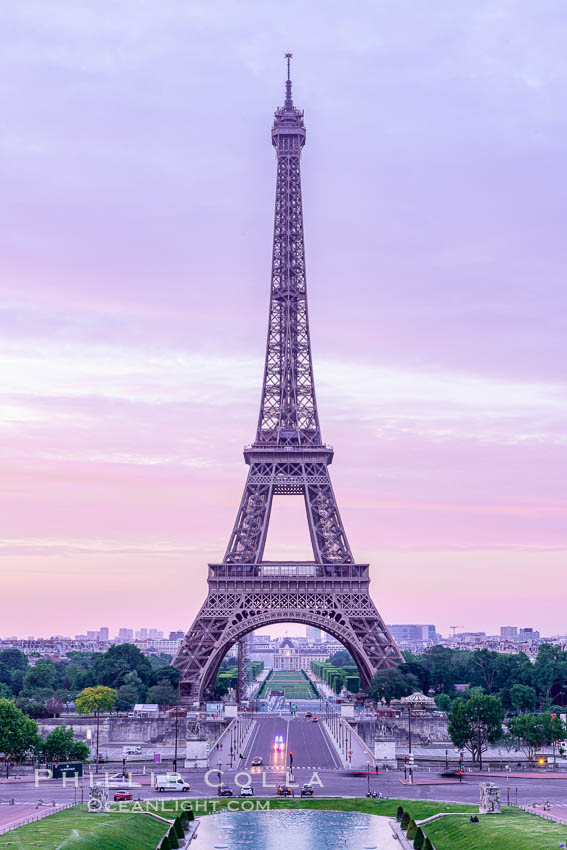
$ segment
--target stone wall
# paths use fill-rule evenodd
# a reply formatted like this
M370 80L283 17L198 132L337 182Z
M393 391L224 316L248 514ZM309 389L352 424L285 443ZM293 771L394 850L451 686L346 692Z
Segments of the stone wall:
M175 740L175 719L167 717L149 718L130 717L122 715L100 717L100 745L141 744L154 744L173 745ZM76 740L87 740L87 730L91 730L92 740L95 741L96 729L96 718L90 715L42 719L38 721L41 735L47 735L55 727L63 723L73 727ZM203 727L209 741L215 740L229 721L215 720L203 721ZM178 718L178 740L184 740L186 736L186 718Z
M359 722L355 727L362 738L369 746L373 746L374 739L394 740L399 744L405 744L408 740L408 717L399 718L391 718L367 719ZM446 715L442 713L420 716L412 716L412 739L415 744L424 745L436 742L445 743L449 740L448 731L448 723Z

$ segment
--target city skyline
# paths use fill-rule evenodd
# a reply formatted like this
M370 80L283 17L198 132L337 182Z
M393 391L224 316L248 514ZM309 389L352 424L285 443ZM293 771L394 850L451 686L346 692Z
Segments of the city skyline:
M171 620L188 629L205 593L206 563L222 557L244 480L241 449L255 434L266 327L274 163L268 136L272 112L282 102L282 52L291 47L296 54L295 91L306 116L309 144L302 164L314 367L324 438L336 447L333 477L348 535L358 561L371 562L371 594L386 622L434 622L446 634L454 622L496 633L502 621L539 625L543 634L561 633L564 619L560 592L567 555L565 425L567 413L564 343L564 192L556 176L565 168L565 115L560 106L567 74L561 53L565 24L555 3L523 17L504 9L489 30L481 26L488 7L481 3L427 15L363 4L357 21L337 3L329 20L294 6L293 27L265 20L265 40L256 39L258 3L223 22L199 2L191 12L167 2L168 14L141 9L135 36L128 29L125 8L110 10L103 24L85 11L72 16L57 2L48 10L36 9L34 31L24 30L19 9L2 12L14 48L3 57L3 113L9 129L5 144L6 200L1 240L4 486L0 500L4 629L31 634L47 616L78 633L94 607L113 631L127 608L164 631ZM302 558L309 541L301 509L290 499L275 506L267 555ZM438 50L450 35L451 50Z

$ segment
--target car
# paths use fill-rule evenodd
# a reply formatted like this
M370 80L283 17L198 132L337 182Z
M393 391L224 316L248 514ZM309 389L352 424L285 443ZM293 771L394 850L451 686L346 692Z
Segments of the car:
M312 718L312 712L308 711L305 713L305 717L308 718Z
M293 789L291 787L284 785L279 785L277 789L277 794L284 797L291 796L295 796Z
M251 761L251 766L262 766L263 764L263 758L259 756L254 758Z
M132 792L128 791L117 791L114 795L114 801L127 801L132 800Z
M226 784L222 784L218 786L217 793L219 797L233 797L233 792L230 786Z
M312 722L318 723L319 721L319 717L317 716L315 717L313 717L313 721Z
M253 796L254 792L254 789L252 785L245 785L240 788L239 796L242 797L249 797Z
M313 786L310 784L304 783L301 789L301 796L313 796L314 792Z

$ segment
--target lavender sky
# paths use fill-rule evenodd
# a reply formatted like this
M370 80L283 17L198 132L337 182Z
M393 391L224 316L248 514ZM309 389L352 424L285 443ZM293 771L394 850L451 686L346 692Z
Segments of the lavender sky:
M302 161L312 340L322 435L336 448L332 477L354 556L372 564L372 596L387 622L427 622L493 631L501 624L535 625L547 633L565 632L565 578L567 563L567 382L566 337L567 11L563 0L395 0L252 2L108 0L21 0L0 5L0 181L0 373L2 634L73 633L100 625L188 628L205 595L206 564L223 556L245 478L241 447L253 437L259 402L267 317L275 163L269 135L273 111L283 101L284 51L293 50L294 98L305 111L308 136ZM275 504L268 556L302 557L309 553L302 507L288 497Z

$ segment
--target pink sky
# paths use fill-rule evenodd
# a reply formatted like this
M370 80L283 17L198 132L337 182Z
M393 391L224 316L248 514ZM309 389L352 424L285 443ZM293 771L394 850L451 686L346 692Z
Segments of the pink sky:
M323 437L335 447L333 481L352 549L359 561L371 561L373 598L387 622L425 622L494 632L501 624L534 625L546 633L566 632L564 606L567 559L566 152L567 17L561 0L411 4L362 2L353 10L338 2L287 3L285 15L273 4L209 2L142 4L25 0L0 11L6 49L0 55L1 172L0 243L0 459L2 634L71 634L102 625L188 628L206 592L206 563L222 559L245 479L242 446L253 438L259 403L267 314L275 164L269 136L273 110L283 99L283 51L294 50L294 97L307 114L303 181L313 354ZM292 499L275 505L269 552L284 557L305 556L306 526Z

